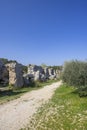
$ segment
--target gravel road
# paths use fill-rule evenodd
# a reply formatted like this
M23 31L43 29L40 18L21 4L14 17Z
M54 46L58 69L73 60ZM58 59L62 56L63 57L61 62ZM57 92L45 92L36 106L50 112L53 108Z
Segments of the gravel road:
M52 96L56 88L57 88L61 85L61 81L54 83L50 85L48 85L38 90L34 90L30 92L25 93L24 95L19 98L4 104L0 105L0 130L18 130L22 128L26 127L29 122L29 121L33 115L34 114L35 114L40 106L49 100Z

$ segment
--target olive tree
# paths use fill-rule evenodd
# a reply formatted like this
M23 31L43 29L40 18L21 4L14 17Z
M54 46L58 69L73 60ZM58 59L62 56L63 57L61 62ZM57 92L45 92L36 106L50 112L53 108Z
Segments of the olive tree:
M78 87L85 86L87 85L87 62L86 61L82 61L75 60L68 62L65 62L63 70L62 79L62 80L68 84L69 85Z

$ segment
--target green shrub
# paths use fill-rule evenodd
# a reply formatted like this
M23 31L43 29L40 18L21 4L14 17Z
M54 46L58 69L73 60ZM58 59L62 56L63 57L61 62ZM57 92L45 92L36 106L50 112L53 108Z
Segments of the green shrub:
M62 80L68 84L68 85L73 86L79 87L82 86L86 86L87 84L87 62L86 61L82 62L83 61L73 60L75 61L66 62L64 65L63 73L62 76Z
M80 97L86 97L87 95L87 86L81 86L78 91Z
M41 87L41 83L38 81L31 81L29 85L31 87Z
M28 69L27 71L27 66L23 65L22 68L24 73L27 73Z

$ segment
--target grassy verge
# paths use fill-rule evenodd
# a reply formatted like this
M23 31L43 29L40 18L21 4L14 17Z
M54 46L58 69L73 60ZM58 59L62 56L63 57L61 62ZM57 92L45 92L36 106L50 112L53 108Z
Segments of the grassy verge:
M48 104L43 105L42 108L41 107L35 116L34 114L34 116L29 124L28 128L25 128L25 130L34 130L32 129L39 130L87 130L87 97L81 98L76 92L75 88L70 87L63 85L61 87L56 90L54 95L51 100L50 100Z
M9 87L7 87L2 91L0 91L0 104L2 104L8 101L16 99L23 95L24 93L34 90L36 90L44 86L49 85L54 82L57 82L53 80L50 80L46 82L40 82L42 83L38 82L40 83L36 83L35 88L34 86L32 87L26 87L18 89L9 89Z

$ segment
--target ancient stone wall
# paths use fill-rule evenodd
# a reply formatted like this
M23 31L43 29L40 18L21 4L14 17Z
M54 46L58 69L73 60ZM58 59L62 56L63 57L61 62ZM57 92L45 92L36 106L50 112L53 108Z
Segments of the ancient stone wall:
M2 83L4 85L8 83L10 84L8 85L13 85L15 87L22 87L23 85L25 86L29 85L32 81L45 81L51 79L58 79L61 72L57 71L59 70L55 70L52 68L46 67L44 68L40 66L34 65L28 65L28 72L24 74L23 73L23 66L20 64L16 62L12 62L5 65L4 65L2 61L0 61L0 84Z
M21 65L17 63L10 63L6 65L7 68L9 72L9 85L12 85L16 87L22 87L24 83L23 80L22 66L23 65Z
M4 62L0 61L0 84L2 84L4 86L8 84L8 71L6 67L3 63Z

